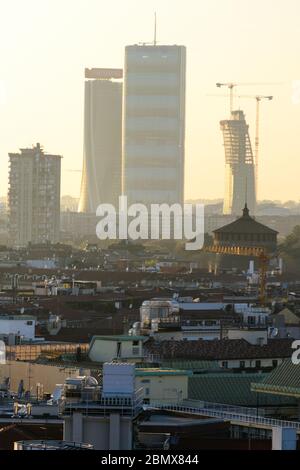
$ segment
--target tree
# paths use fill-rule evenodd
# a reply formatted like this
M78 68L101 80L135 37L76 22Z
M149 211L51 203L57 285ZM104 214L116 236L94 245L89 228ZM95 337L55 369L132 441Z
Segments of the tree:
M285 238L284 242L279 245L278 250L280 255L284 259L287 266L289 270L296 271L300 270L300 225L296 225L293 230L292 233Z

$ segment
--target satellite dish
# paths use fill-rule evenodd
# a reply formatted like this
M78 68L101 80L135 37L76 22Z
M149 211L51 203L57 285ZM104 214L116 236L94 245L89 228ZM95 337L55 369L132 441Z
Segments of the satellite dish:
M271 326L268 330L268 336L272 338L274 338L278 336L279 332L278 328L272 327Z
M86 385L89 386L93 386L97 387L98 385L98 381L96 380L97 379L91 376L90 376L88 377L87 377L86 381Z

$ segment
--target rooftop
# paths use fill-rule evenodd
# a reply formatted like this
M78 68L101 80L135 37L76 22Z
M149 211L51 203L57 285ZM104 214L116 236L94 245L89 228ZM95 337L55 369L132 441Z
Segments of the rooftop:
M173 369L153 368L136 368L135 376L140 376L173 376L191 376L193 372L186 370Z
M258 222L252 217L249 214L249 210L246 204L243 212L243 216L231 223L213 231L213 233L233 233L237 234L241 233L245 234L245 233L249 234L253 233L254 234L277 234L278 232Z
M36 320L36 318L35 316L27 315L21 315L23 314L18 315L4 314L0 314L0 321L3 320L19 320L28 321L32 321Z
M271 319L275 320L279 320L282 318L284 319L285 325L299 325L300 323L300 319L298 315L297 315L287 308L284 308L284 309L277 313L270 316Z
M267 344L263 345L254 345L249 343L244 339L204 340L200 339L196 341L173 341L165 340L160 342L152 339L145 343L145 348L148 354L160 357L164 359L176 359L219 360L260 359L269 358L286 358L291 357L292 350L291 347L293 339L269 339Z
M93 336L91 344L91 347L96 340L105 341L116 341L120 342L129 341L146 341L147 339L147 337L143 336L139 336L119 335L113 335L111 336Z
M50 440L31 440L33 441L27 440L29 441L20 441L16 442L17 446L21 446L23 450L92 450L93 446L90 444L79 443L73 442L64 441Z
M288 359L281 364L277 367L261 382L257 383L258 382L252 383L251 389L256 392L267 393L277 395L281 395L294 397L300 399L300 365L294 365L290 359Z
M213 373L196 375L189 378L189 388L188 395L190 399L208 401L232 405L245 406L249 407L252 406L277 406L281 404L294 404L296 401L289 398L277 397L265 395L258 399L255 391L250 386L254 382L260 383L268 378L272 374L252 373Z

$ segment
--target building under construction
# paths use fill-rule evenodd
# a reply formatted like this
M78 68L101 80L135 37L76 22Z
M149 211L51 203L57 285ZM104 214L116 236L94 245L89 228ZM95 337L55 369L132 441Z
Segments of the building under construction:
M240 110L231 112L231 119L227 120L222 120L220 123L224 138L225 156L225 190L223 214L240 214L246 202L252 214L256 213L256 194L255 171L255 163L249 133L249 127L246 121L243 111Z

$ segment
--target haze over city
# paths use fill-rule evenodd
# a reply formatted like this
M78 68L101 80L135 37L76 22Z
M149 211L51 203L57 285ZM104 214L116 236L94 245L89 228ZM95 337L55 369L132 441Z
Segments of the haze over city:
M158 19L158 44L179 44L187 47L187 100L185 198L222 198L224 191L224 152L219 120L229 118L229 99L214 97L208 94L224 94L227 90L217 90L215 82L275 83L272 85L242 86L236 94L261 94L274 95L274 101L262 105L260 162L259 175L259 199L299 200L298 182L300 145L298 134L300 106L292 102L292 82L300 78L298 62L299 53L298 20L300 12L300 3L296 0L251 0L172 1L116 0L111 5L101 0L41 0L13 0L9 2L0 0L1 11L0 26L1 49L0 86L2 132L0 146L1 161L0 184L0 195L5 195L7 187L8 153L40 141L47 151L63 155L62 168L62 193L79 197L82 164L83 130L84 67L123 67L124 47L128 44L153 41L153 15L156 10ZM255 101L243 99L234 102L245 111L253 143L255 127Z
M9 0L0 0L0 459L11 467L17 451L36 450L78 451L74 454L37 453L33 456L45 461L78 463L82 451L85 465L165 465L202 465L203 450L212 452L211 462L217 458L217 451L300 450L300 201L298 177L300 168L300 89L299 0Z

